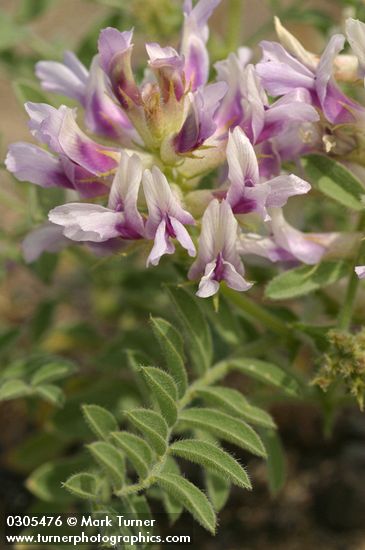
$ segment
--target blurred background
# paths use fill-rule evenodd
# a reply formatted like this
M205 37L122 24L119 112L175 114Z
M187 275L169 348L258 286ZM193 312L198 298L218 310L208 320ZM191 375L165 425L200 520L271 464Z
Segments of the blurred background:
M39 510L44 506L64 509L68 502L59 486L60 468L64 479L77 468L75 456L88 434L78 410L82 401L99 402L116 411L135 402L132 389L121 396L118 387L129 388L131 384L125 371L125 348L141 347L158 361L148 325L149 313L171 318L173 313L161 285L181 276L177 267L167 262L145 274L142 258L119 258L96 260L83 248L71 248L59 255L46 254L33 264L27 266L22 258L20 243L29 231L44 221L51 206L62 202L62 194L56 189L44 191L28 184L15 181L4 169L2 164L0 194L0 368L26 370L29 362L55 355L74 361L79 366L79 374L63 385L68 397L63 409L46 402L18 399L0 403L0 514ZM332 439L324 438L320 413L314 405L272 402L271 410L280 427L287 454L288 479L276 501L269 496L262 463L251 458L248 466L253 478L254 490L250 495L234 491L220 518L220 529L215 540L205 533L199 536L199 548L216 550L286 549L365 550L365 424L363 415L350 407L337 419ZM134 27L136 32L134 59L137 69L145 64L144 41L157 41L164 45L177 45L182 18L179 0L0 0L0 154L2 163L9 143L22 140L31 141L27 126L27 117L22 106L24 101L52 101L57 107L63 100L49 96L40 90L34 77L34 64L40 59L61 59L64 49L74 50L87 66L95 53L98 34L102 27L114 26L122 30ZM211 35L209 45L212 61L220 60L241 45L253 47L258 57L257 43L262 39L274 38L273 15L278 15L285 26L298 37L309 50L320 53L330 33L341 30L346 16L365 18L365 3L361 0L222 0L210 23ZM236 339L222 337L218 355L224 353L228 345L237 345L255 338L257 329L242 318ZM308 296L302 308L309 321L335 308L330 291L320 304ZM298 368L308 372L314 369L309 350L303 349L297 359ZM344 214L338 210L327 214L341 226ZM363 322L364 295L359 297L358 322Z

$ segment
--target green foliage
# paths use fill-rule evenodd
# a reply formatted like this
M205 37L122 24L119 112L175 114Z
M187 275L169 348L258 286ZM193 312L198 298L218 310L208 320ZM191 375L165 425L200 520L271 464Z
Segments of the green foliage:
M304 168L315 188L328 197L336 201L346 207L356 211L361 211L365 209L364 196L364 188L360 181L346 168L338 162L327 156L321 155L313 154L306 157L302 160Z
M126 432L115 432L111 434L114 443L123 451L138 475L142 478L146 477L148 474L150 465L153 458L153 449L148 445L144 439L132 433Z
M123 484L125 477L125 465L124 456L111 444L102 441L98 441L89 445L88 448L92 456L95 460L105 471L115 485L119 487Z
M109 411L104 408L97 405L84 405L82 408L85 418L90 428L97 436L103 439L107 439L110 432L116 431L119 427L115 418Z
M208 369L211 365L212 357L212 340L210 330L208 324L201 311L195 299L184 289L177 287L170 287L168 289L180 321L189 341L189 351L193 365L197 373L202 373Z
M167 322L161 319L152 318L151 322L154 335L160 346L168 372L159 367L138 365L138 354L133 354L133 373L138 384L141 406L122 409L121 419L132 429L118 429L118 419L103 405L83 405L82 409L87 423L99 440L87 445L94 462L87 470L74 473L63 485L72 495L93 501L96 494L102 493L111 506L120 501L132 510L132 500L138 495L144 498L144 505L151 498L158 498L173 522L185 508L205 529L215 533L216 513L225 505L232 484L244 489L252 489L247 472L240 462L221 446L221 442L227 442L262 458L267 458L267 451L262 440L269 442L276 424L267 412L253 404L239 391L222 385L220 380L234 369L292 395L300 391L300 384L282 369L271 363L250 359L231 359L205 368L195 379L189 380L183 358L183 343L177 331ZM180 308L179 314L184 330L186 349L195 349L194 362L198 356L203 359L203 341L211 347L204 360L213 363L210 330L204 315L197 305L196 300L184 291L172 289L173 302ZM185 478L175 459L195 463L202 469L207 495L194 483ZM199 335L187 329L189 316L198 316L201 329ZM251 424L260 427L262 437L252 428ZM181 433L188 433L187 438L181 439ZM210 408L202 407L202 403L208 404Z
M63 390L51 382L57 382L75 373L77 369L73 363L57 357L44 357L40 356L24 360L16 361L5 368L0 375L0 401L2 401L19 398L39 397L58 407L62 406L65 398Z
M239 358L228 361L230 369L236 370L263 383L271 385L294 397L299 396L301 392L301 387L297 379L292 374L272 363L253 358Z
M221 408L230 414L239 416L251 423L268 428L275 428L275 423L269 414L263 410L250 404L246 398L238 391L230 388L216 387L209 387L207 388L203 388L196 391L198 397L200 397L208 404Z
M283 487L286 479L286 465L283 447L279 436L277 432L273 430L269 430L262 434L268 454L267 465L267 471L270 491L273 496L277 495Z
M273 300L281 300L290 299L305 295L334 283L343 277L348 273L348 265L345 261L329 262L324 262L311 266L305 265L285 272L274 277L267 286L265 293L267 297Z
M213 534L215 534L216 524L216 520L214 511L210 503L205 494L189 481L180 475L164 473L166 474L159 475L155 478L158 485L176 500L182 504L194 517L200 524Z
M125 413L125 414L130 423L142 433L158 455L162 455L166 452L167 444L168 425L162 416L156 412L148 409L134 409Z
M229 454L217 446L205 441L189 440L182 440L175 443L170 446L170 451L173 455L196 463L219 474L233 483L238 486L246 489L251 488L251 484L243 467Z
M266 451L260 438L256 432L247 424L243 421L225 413L209 408L191 408L184 411L180 414L179 421L189 428L198 428L214 435L218 438L248 450L254 454L262 457L266 457Z
M176 423L178 413L176 404L177 398L177 387L172 377L168 374L160 369L152 367L142 367L142 372L147 384L156 398L160 411L166 420L168 425L172 425Z
M72 476L68 479L64 486L68 491L76 496L76 497L91 500L97 499L97 479L94 475L86 473L80 473Z
M155 318L151 317L151 323L154 334L158 341L162 349L166 363L166 367L175 380L177 385L179 397L181 397L185 393L188 381L184 361L183 341L177 330L169 323L163 319Z
M87 467L89 463L85 454L83 454L71 458L59 459L42 464L36 469L32 473L28 478L26 482L26 486L31 493L43 501L48 502L66 504L75 499L68 492L63 489L61 482L78 471Z

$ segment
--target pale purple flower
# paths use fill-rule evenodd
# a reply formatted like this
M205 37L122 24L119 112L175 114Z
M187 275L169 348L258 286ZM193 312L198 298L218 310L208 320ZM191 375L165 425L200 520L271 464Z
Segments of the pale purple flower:
M30 143L22 142L18 142L10 145L5 161L6 168L20 181L28 181L42 187L61 187L73 189L79 192L80 196L87 198L103 195L108 191L108 187L102 180L75 163L63 155L56 156L37 146Z
M67 50L64 54L63 63L54 61L41 61L36 64L36 75L41 82L42 88L47 91L65 96L78 101L84 105L86 86L89 75L88 71L73 52Z
M224 200L220 203L216 199L211 201L203 216L201 233L199 239L199 246L198 257L189 270L188 277L193 280L201 277L197 296L205 298L214 295L219 289L220 282L225 281L228 286L238 291L246 291L253 285L244 279L244 268L236 249L238 224L228 202Z
M283 261L302 262L309 265L316 264L320 261L327 251L329 247L339 235L331 233L327 234L303 233L289 224L285 219L281 208L272 208L270 211L271 221L267 224L271 235L265 236L250 233L248 234L242 233L239 239L238 250L241 255L252 254L267 258L273 262Z
M227 130L237 125L243 129L253 144L261 143L278 135L285 132L293 121L298 123L319 121L319 115L311 104L311 95L306 89L296 89L270 104L260 79L253 65L245 65L247 54L242 53L242 59L235 56L216 65L219 79L227 82L229 88L215 116L215 121L220 128Z
M106 76L100 66L99 56L95 56L90 67L90 73L86 88L84 105L85 107L85 123L87 127L91 132L113 139L124 145L129 146L133 143L141 143L139 136L126 114L113 97L113 93L109 88L106 81Z
M310 103L311 99L308 90L302 88L298 88L286 94L273 103L265 110L263 127L261 132L258 136L256 142L259 143L272 138L283 136L285 140L286 132L293 126L297 128L304 124L312 124L319 121L320 117L316 110ZM303 139L297 139L302 146L303 144ZM292 156L290 159L296 158ZM287 155L286 159L290 158Z
M146 49L149 56L149 65L157 78L162 97L165 103L167 103L173 94L176 101L180 101L184 95L186 86L184 68L184 58L178 54L174 48L170 47L162 48L158 43L146 43Z
M226 82L228 88L219 108L215 115L215 121L218 127L226 130L230 127L240 124L243 116L243 107L241 102L242 96L242 87L246 77L245 68L250 60L252 53L250 49L246 48L239 48L236 53L230 53L227 59L217 62L214 66L218 75L216 80Z
M364 279L365 277L365 267L364 265L360 266L360 265L355 267L355 271L359 279Z
M157 265L161 257L165 254L173 254L175 251L175 247L171 239L177 239L181 246L187 250L190 256L195 256L196 252L195 247L185 225L195 225L194 219L189 212L183 209L179 199L173 192L166 178L158 168L154 166L151 171L146 169L143 176L143 188L148 210L148 217L145 229L147 238L154 239L154 244L147 260L147 264Z
M35 145L24 142L18 142L10 145L5 161L6 168L20 181L28 181L42 187L58 187L73 188L74 186L66 174L61 160L45 150Z
M31 263L35 261L44 253L57 253L76 243L74 241L65 237L63 233L64 229L62 226L47 222L30 232L25 238L22 244L22 249L24 258L27 263ZM118 252L123 248L124 242L119 237L98 243L86 241L83 244L87 246L90 251L97 256L104 257Z
M30 118L29 126L32 134L39 141L47 145L54 152L63 155L92 174L100 176L106 175L117 166L119 158L119 151L114 148L104 146L94 141L85 134L78 126L75 119L75 111L63 105L57 109L49 105L40 103L33 103L27 102L25 107Z
M191 0L185 0L184 5L184 23L180 50L180 54L184 56L185 60L184 69L186 80L192 92L207 82L209 73L209 57L206 45L209 35L209 31L207 22L213 12L220 2L220 0L199 0L193 8Z
M142 163L137 155L129 156L123 152L118 170L115 175L111 188L107 207L96 204L78 203L70 203L57 207L50 211L49 220L53 223L63 227L63 235L71 240L78 241L104 242L117 237L121 237L125 239L138 239L144 235L144 225L142 217L138 212L137 205L138 193L142 175Z
M205 141L215 133L217 126L214 120L214 115L218 108L221 100L227 90L227 85L223 82L217 82L198 89L193 93L189 94L189 98L190 104L187 116L178 134L174 137L173 142L174 148L177 154L185 154L194 151L204 144Z
M133 47L132 43L133 31L127 31L121 32L113 28L109 27L102 30L100 34L98 43L101 67L109 77L115 96L117 97L124 109L129 110L134 104L138 106L142 104L142 100L140 92L134 78L131 63L131 55Z
M299 88L304 88L309 91L314 105L321 108L327 120L332 123L336 124L353 121L356 115L356 111L362 112L361 106L347 96L338 88L333 76L333 68L335 59L344 46L345 38L340 34L332 36L316 67L307 65L290 54L279 43L263 41L261 45L263 52L263 59L256 65L256 69L262 80L264 86L268 93L274 96L284 95Z
M309 183L294 175L282 175L261 183L257 158L254 150L248 138L240 128L236 127L229 135L227 147L228 177L230 184L226 197L227 201L235 214L245 214L256 211L264 220L270 219L267 209L274 207L282 207L291 196L307 193L310 189Z

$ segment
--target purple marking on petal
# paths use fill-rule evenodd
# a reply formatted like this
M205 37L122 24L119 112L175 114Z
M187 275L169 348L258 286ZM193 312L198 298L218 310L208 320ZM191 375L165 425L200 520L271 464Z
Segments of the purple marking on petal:
M98 43L98 47L100 55L101 65L104 71L108 73L110 69L111 63L115 55L125 52L130 47L133 36L133 30L121 32L116 29L111 27L101 30Z
M75 190L77 190L82 198L91 198L105 195L109 192L109 188L106 182L96 176L92 173L75 163L66 156L63 155L59 158L65 173L72 184Z
M90 139L87 135L83 133L77 125L73 115L72 111L68 110L62 123L59 135L59 142L64 153L72 160L90 172L99 175L105 174L117 166L117 158L120 154L117 150L99 144Z

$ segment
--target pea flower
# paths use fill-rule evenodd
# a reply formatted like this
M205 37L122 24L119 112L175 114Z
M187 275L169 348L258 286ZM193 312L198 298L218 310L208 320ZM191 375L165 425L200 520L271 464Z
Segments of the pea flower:
M310 189L309 183L294 175L282 175L264 182L260 181L258 161L254 150L248 138L240 128L236 127L229 136L227 148L228 178L230 182L226 198L235 214L245 214L256 211L264 220L270 219L268 208L284 206L290 196L308 193Z
M263 59L255 66L264 86L268 93L274 96L281 96L299 88L303 88L309 91L314 106L320 108L328 121L333 124L339 124L354 121L357 115L363 113L363 108L357 103L345 95L336 84L334 77L334 63L339 53L344 47L345 39L343 35L337 34L332 36L318 63L302 48L292 48L291 54L279 43L265 41L261 42L263 53Z
M154 239L154 245L147 260L147 264L157 265L162 255L175 253L175 247L171 239L177 239L181 246L187 250L190 256L195 256L196 252L193 242L188 232L184 226L196 224L194 219L189 212L183 209L178 198L173 192L166 178L156 166L151 170L146 170L143 175L143 187L148 209L148 218L146 224L146 236L150 239Z
M355 267L355 271L359 279L361 279L365 278L365 266L360 265Z
M138 239L144 235L144 225L142 217L139 213L137 207L138 192L142 174L142 164L137 155L128 156L124 151L121 155L120 164L114 178L111 188L107 208L98 204L76 203L70 203L57 207L50 211L49 216L50 222L64 227L63 235L71 240L80 241L102 242L117 237L122 237L126 239Z
M244 268L236 249L238 225L229 203L225 200L219 203L218 199L213 199L207 208L202 219L202 227L199 242L199 250L197 259L192 265L189 271L188 277L193 280L201 276L197 296L205 298L214 295L219 289L220 282L225 281L228 286L238 291L246 291L253 285L244 279Z

